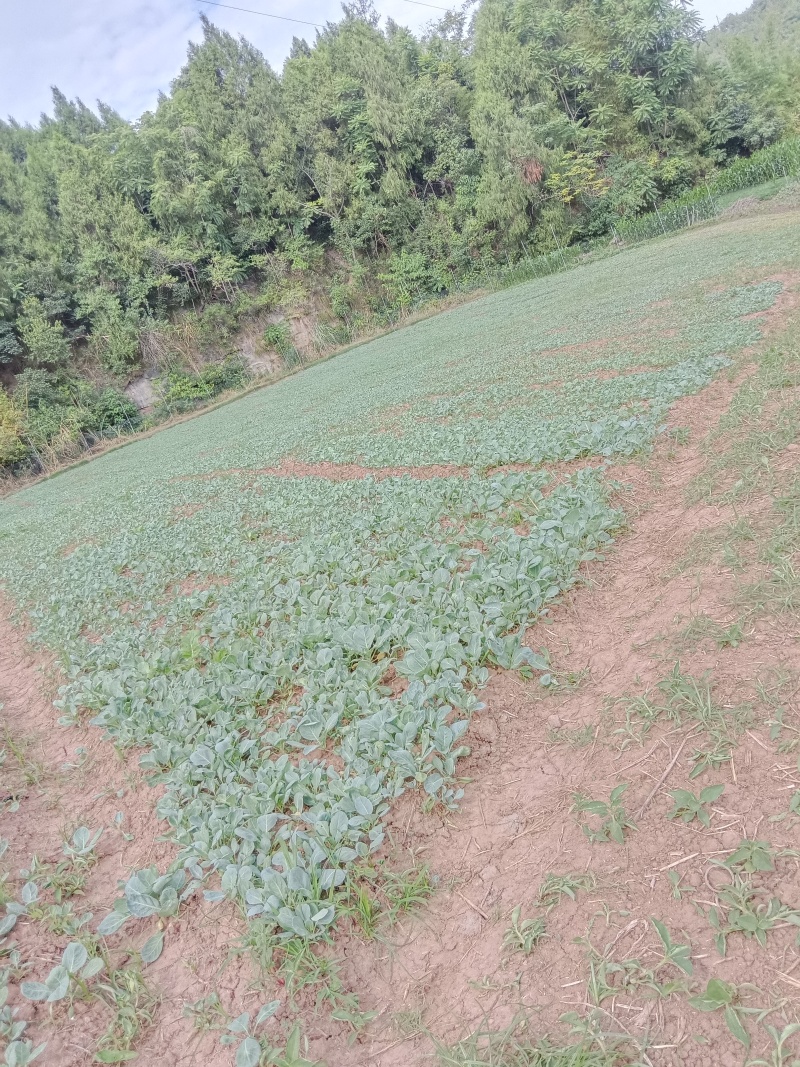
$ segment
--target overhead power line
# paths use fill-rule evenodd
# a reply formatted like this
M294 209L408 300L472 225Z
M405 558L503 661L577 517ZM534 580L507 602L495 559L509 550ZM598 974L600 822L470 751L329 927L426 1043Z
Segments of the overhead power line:
M411 3L417 6L423 6L447 12L451 10L450 8L441 7L441 6L423 2L423 0L403 0L403 2Z
M314 23L310 21L293 18L258 10L245 8L220 2L217 0L198 0L198 2L211 6L247 13L254 14L279 20L310 26L317 28L325 28L320 24ZM437 5L428 3L423 0L403 0L403 2L410 3L416 6L422 6L433 9L447 12L451 9Z
M215 0L197 0L201 3L222 8L269 17L275 19L311 26L318 28L324 28L321 24L317 24L312 22L278 15L262 11L254 10L218 2Z

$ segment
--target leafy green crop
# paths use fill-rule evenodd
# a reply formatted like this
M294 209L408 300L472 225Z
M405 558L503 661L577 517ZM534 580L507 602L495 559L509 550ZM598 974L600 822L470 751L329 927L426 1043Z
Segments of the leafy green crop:
M390 806L406 790L420 790L429 802L455 806L461 797L458 762L468 750L470 720L492 668L547 674L547 657L524 646L524 632L610 545L623 517L612 501L605 462L649 450L677 400L704 388L736 351L759 340L761 324L747 315L772 307L782 283L760 279L800 260L800 228L790 221L758 238L716 229L702 247L693 233L502 292L354 349L345 355L12 496L0 504L0 578L26 615L38 641L59 653L66 678L57 702L64 724L90 719L120 747L141 749L141 764L159 791L157 811L181 852L175 869L136 873L100 930L108 937L130 916L172 915L188 891L235 899L286 939L322 936L345 904L348 874L381 848ZM746 249L754 282L731 281ZM566 475L545 469L554 461L580 461ZM611 813L615 838L625 826Z

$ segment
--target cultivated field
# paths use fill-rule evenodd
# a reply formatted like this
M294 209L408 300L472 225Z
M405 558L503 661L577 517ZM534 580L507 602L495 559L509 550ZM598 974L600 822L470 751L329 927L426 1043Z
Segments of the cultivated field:
M382 338L226 406L20 492L0 503L0 570L7 620L0 623L0 698L6 734L3 780L0 981L0 1042L48 1042L38 1062L60 1066L134 1059L137 1064L522 1065L553 1067L790 1065L800 1053L800 850L800 740L798 394L800 383L800 213L791 190L754 210L473 302ZM27 1062L23 1044L5 1053L11 1067ZM33 660L22 630L37 640Z

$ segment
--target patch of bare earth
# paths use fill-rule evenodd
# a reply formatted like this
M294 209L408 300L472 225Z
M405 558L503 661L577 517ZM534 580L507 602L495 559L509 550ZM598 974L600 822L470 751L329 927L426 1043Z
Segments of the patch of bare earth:
M743 995L745 1005L773 1008L768 1020L779 1026L800 1013L800 958L794 926L780 926L768 933L768 951L742 934L731 935L724 958L718 951L706 912L718 902L713 887L731 881L731 873L713 866L746 839L766 839L778 850L796 846L796 823L769 819L787 810L789 791L800 785L796 756L780 754L765 724L770 713L756 692L757 680L792 679L779 695L796 712L800 673L797 619L763 616L750 622L742 645L719 649L711 640L680 641L680 630L703 613L725 625L733 618L734 575L717 561L701 567L678 567L698 533L717 531L743 513L741 508L686 504L686 488L706 466L700 443L726 410L747 368L730 381L719 379L700 395L677 403L669 422L692 429L690 445L673 451L664 440L647 466L616 467L613 472L627 487L622 499L631 525L604 565L593 565L586 585L569 595L526 636L531 647L547 646L564 685L552 694L511 674L495 674L483 696L486 707L469 728L470 755L460 768L468 782L459 812L424 814L413 796L402 798L393 813L390 837L431 865L441 885L429 906L375 943L354 936L336 946L345 961L344 976L366 1008L380 1013L355 1051L330 1032L320 1033L314 1051L333 1067L366 1062L384 1067L428 1064L434 1051L432 1037L448 1045L481 1028L499 1030L523 1015L533 1037L550 1033L569 1041L563 1013L590 1014L588 942L607 963L635 959L652 968L663 954L651 917L664 921L675 942L692 945L694 992L712 978L758 988ZM604 1030L649 1041L648 1061L658 1067L738 1067L748 1058L719 1013L692 1009L685 994L663 998L619 989L599 1004ZM708 676L715 704L731 711L748 704L751 716L730 761L691 780L692 756L705 743L692 724L658 723L639 743L614 732L625 718L616 699L643 694L668 676L678 660L683 675ZM548 873L592 872L596 888L564 900L547 915L547 937L527 956L503 951L503 939L517 904L526 918L544 915L536 892ZM624 805L638 827L623 844L589 842L571 810L576 792L607 801L614 786L628 782ZM708 827L667 819L673 788L698 791L713 783L726 785ZM753 879L761 905L775 895L790 908L800 908L800 863L790 854ZM770 1054L765 1031L751 1022L753 1056ZM770 508L756 496L744 510L755 515ZM770 325L784 324L788 297ZM680 876L678 894L668 878L670 871Z

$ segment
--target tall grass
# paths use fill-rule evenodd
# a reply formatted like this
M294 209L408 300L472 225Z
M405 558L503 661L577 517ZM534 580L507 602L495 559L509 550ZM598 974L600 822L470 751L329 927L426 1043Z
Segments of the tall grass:
M790 138L753 153L750 157L740 157L706 182L636 218L621 220L615 227L616 235L625 242L644 240L683 228L716 216L721 209L717 197L776 179L800 176L800 138Z

